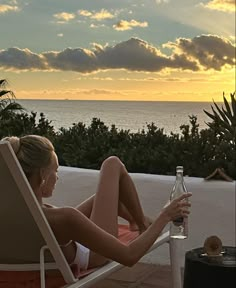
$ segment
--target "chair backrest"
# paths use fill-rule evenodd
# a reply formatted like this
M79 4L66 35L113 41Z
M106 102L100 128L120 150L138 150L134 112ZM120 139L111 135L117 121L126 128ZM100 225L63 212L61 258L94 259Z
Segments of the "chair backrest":
M75 280L70 268L49 225L45 216L18 161L10 144L5 141L0 141L0 263L5 264L28 264L40 262L40 250L42 246L47 245L54 259L64 278L67 283L74 282ZM51 261L52 257L48 257L47 261Z

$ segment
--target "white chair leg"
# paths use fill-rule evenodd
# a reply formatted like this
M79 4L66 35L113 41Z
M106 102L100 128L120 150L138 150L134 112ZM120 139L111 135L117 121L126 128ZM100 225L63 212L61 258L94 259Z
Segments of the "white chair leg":
M180 245L179 240L174 239L170 238L169 242L170 256L171 267L172 281L172 288L182 288L181 270L180 253Z
M43 246L40 250L40 284L41 288L45 288L45 265L44 256L45 250L49 249L48 248L47 246Z

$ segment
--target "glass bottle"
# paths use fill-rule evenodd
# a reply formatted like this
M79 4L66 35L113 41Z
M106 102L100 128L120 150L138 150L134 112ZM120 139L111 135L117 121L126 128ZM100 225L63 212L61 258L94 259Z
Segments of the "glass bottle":
M181 217L179 217L170 223L170 236L171 238L180 239L186 239L188 236L188 223L187 218ZM176 169L176 178L174 186L171 193L170 198L171 201L178 197L184 193L188 193L184 182L183 173L183 166L177 166ZM186 201L188 200L184 200L182 201Z

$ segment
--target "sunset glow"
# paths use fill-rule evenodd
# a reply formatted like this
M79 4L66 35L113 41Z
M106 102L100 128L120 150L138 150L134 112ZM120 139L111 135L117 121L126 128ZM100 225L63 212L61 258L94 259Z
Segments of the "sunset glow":
M200 2L195 0L163 1L159 0L137 1L109 1L109 6L107 1L78 1L74 0L64 1L35 1L7 0L0 2L0 27L1 33L0 56L0 78L8 80L10 87L19 99L59 99L110 100L183 101L222 101L223 91L227 95L235 91L235 0L209 0Z

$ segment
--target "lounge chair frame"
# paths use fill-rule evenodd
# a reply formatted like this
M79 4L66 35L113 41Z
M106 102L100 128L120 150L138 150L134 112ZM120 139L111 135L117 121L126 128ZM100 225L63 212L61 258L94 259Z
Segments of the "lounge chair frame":
M22 196L42 236L45 241L45 245L41 246L38 252L40 261L37 263L23 263L25 264L17 263L2 263L1 256L0 257L0 271L40 271L40 276L41 288L46 288L45 283L45 271L51 269L58 269L61 273L66 283L67 283L63 288L77 288L82 287L84 288L89 287L100 280L106 277L113 272L118 270L124 266L114 261L113 261L97 269L90 274L80 279L75 278L68 263L67 262L53 233L41 208L21 167L10 144L6 141L0 141L0 190L1 188L1 182L8 180L2 178L2 173L4 169L8 169ZM182 288L181 273L181 266L179 260L179 255L178 240L170 238L169 230L158 238L148 252L149 252L166 243L169 244L170 258L172 277L172 288ZM54 258L55 262L46 264L44 255L46 250L49 250Z

